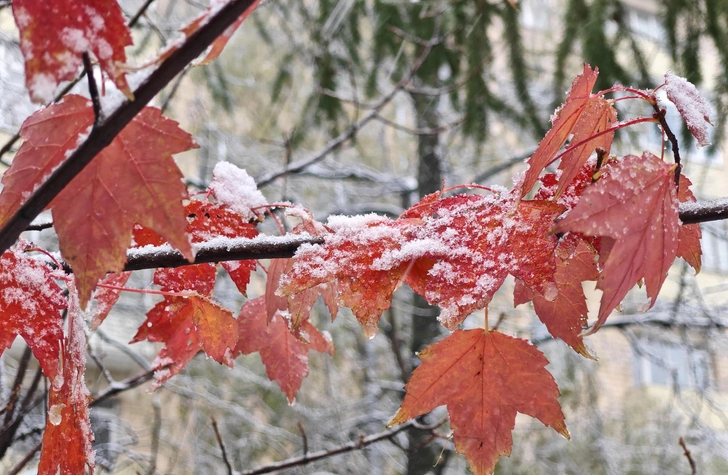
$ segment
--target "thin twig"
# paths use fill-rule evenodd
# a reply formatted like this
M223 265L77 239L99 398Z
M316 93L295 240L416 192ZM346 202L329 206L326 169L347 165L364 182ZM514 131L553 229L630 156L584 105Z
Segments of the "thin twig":
M233 475L233 469L228 459L226 449L217 425L216 419L213 416L211 419L213 428L219 445L221 450L223 460L226 466L228 475Z
M303 455L305 456L307 455L309 450L308 446L308 442L307 435L301 422L297 421L297 426L302 437L302 441Z
M688 449L684 441L683 437L679 437L679 443L682 448L683 448L685 457L686 457L688 461L691 468L691 474L694 475L696 474L696 465L691 455L691 453Z
M88 80L88 87L93 106L94 116L94 128L101 122L101 106L98 88L94 76L93 66L88 51L87 51L82 54L82 58L86 75Z
M181 46L168 56L134 92L134 101L124 101L111 115L92 130L89 136L47 180L37 188L0 230L0 252L7 250L27 227L51 202L90 162L99 152L109 145L127 124L170 82L191 62L196 58L245 11L253 5L254 0L231 0L196 31L187 38Z
M357 450L360 450L370 445L383 440L391 439L400 433L408 429L413 428L432 431L443 424L447 420L442 420L434 424L424 426L413 419L398 426L394 429L385 431L365 437L360 437L358 440L347 443L332 449L315 452L304 456L294 457L284 461L270 464L256 469L244 472L240 475L256 475L273 472L293 467L306 465L315 461Z
M403 126L380 115L376 115L376 119L384 124L403 132L411 135L422 136L427 136L438 135L460 125L465 121L466 117L464 116L452 122L444 124L442 126L431 128L411 128Z
M8 472L8 475L18 475L23 468L32 460L37 452L41 449L42 445L42 440L33 447L19 463Z

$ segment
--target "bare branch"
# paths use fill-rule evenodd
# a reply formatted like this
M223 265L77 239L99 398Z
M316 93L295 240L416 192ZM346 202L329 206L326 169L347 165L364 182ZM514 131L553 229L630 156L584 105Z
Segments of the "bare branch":
M679 439L679 443L682 448L683 448L685 457L686 457L691 468L691 474L694 475L696 474L696 466L695 462L692 457L690 451L687 447L682 436Z
M228 475L233 475L233 470L227 456L227 452L220 433L218 427L217 423L214 417L211 418L213 428L219 445L221 450L223 460L226 466Z
M399 124L383 117L377 114L376 119L381 122L397 130L413 135L421 136L434 135L438 135L451 129L456 127L464 122L465 118L464 116L452 122L444 124L441 126L433 128L410 128Z
M411 420L398 426L394 429L385 431L365 437L361 436L358 440L347 443L332 449L315 452L298 457L294 457L284 461L267 465L250 471L243 472L241 475L255 475L273 472L293 467L306 465L315 461L341 454L362 449L367 446L383 440L391 439L398 434L410 428L416 428L420 430L433 431L438 427L445 423L445 419L430 425L422 425L415 420Z
M280 170L257 178L256 182L259 188L269 185L278 178L291 173L297 173L309 166L320 161L342 145L348 140L357 134L360 129L369 122L377 117L379 113L396 95L400 91L410 82L429 54L432 48L440 40L436 38L425 45L423 52L415 62L409 72L393 89L372 106L372 110L358 121L353 124L344 132L327 143L322 150L310 157L298 160L291 163Z
M253 4L255 0L231 0L186 40L183 44L161 63L159 67L134 91L134 100L125 102L97 127L92 130L89 136L63 164L55 170L48 180L41 185L6 223L0 230L0 252L7 250L37 215L45 209L50 203L84 168L98 153L111 143L116 136L145 106L151 100L191 62L196 58L247 9Z
M728 217L728 197L725 197L710 201L698 201L694 203L680 203L680 219L683 224L687 224L727 219Z

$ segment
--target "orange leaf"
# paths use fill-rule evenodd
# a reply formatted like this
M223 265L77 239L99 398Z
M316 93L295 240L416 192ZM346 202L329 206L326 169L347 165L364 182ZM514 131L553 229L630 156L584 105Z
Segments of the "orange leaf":
M63 333L63 321L60 314L61 309L66 308L67 304L61 290L55 282L53 273L48 266L34 260L17 247L4 252L0 258L0 354L11 346L17 335L22 336L38 360L45 375L53 382L59 374L59 358Z
M61 253L73 269L81 304L85 306L97 281L108 272L120 272L124 266L134 224L139 223L160 233L188 258L192 259L192 251L185 234L186 221L181 201L187 193L181 175L171 155L196 146L190 135L180 129L177 123L163 117L158 109L146 107L124 129L51 203ZM31 192L63 161L93 122L93 113L90 102L83 97L70 95L63 102L34 113L21 128L21 135L25 140L3 181L5 187L0 195L0 214L3 222L14 213ZM64 133L59 134L55 128L60 128Z
M234 353L249 354L255 352L259 352L269 378L277 383L285 394L291 405L295 400L295 396L308 372L308 355L309 349L333 353L333 345L330 340L307 321L303 329L309 338L310 344L301 340L290 332L287 324L280 313L275 314L272 319L268 321L264 296L249 301L244 305L238 318L239 332L238 343Z
M407 393L399 410L389 425L396 425L424 414L441 405L446 405L450 416L456 450L466 456L475 475L491 474L500 456L511 454L512 436L517 411L534 417L569 438L561 408L557 400L560 394L553 378L545 368L549 362L538 349L526 341L501 334L475 329L455 332L447 338L424 349L418 355L422 361L405 388Z
M48 396L48 415L44 433L38 473L43 475L68 474L83 474L86 465L92 475L94 467L94 453L92 447L94 437L91 430L88 405L91 398L86 386L84 377L86 366L86 339L84 331L85 325L75 290L71 284L69 288L71 296L69 300L68 336L65 340L62 357L63 365L61 383L57 388L55 384L50 388Z
M679 228L677 256L682 258L695 269L696 273L700 273L702 252L701 243L702 232L699 224L681 224ZM679 183L678 198L679 202L695 202L696 198L689 188L692 183L687 177L681 174Z
M674 180L675 165L669 165L653 155L646 152L642 157L630 155L611 167L609 173L585 191L579 203L555 228L555 232L575 231L588 236L607 236L615 240L596 286L604 291L597 322L589 333L595 332L627 293L638 281L644 278L648 296L653 304L676 256L678 247L678 200Z
M82 62L82 54L88 50L97 58L102 69L127 96L133 95L125 78L123 65L126 61L124 48L132 44L131 35L117 1L113 0L13 0L12 7L16 22L19 28L21 49L25 58L26 85L34 102L49 102L60 82L74 79Z
M609 132L590 139L589 138L611 127L617 120L617 113L612 104L601 97L590 97L587 102L581 115L572 130L573 136L570 143L577 144L586 141L582 144L577 146L562 156L559 167L563 172L559 180L559 187L557 191L558 197L578 175L593 152L598 148L602 149L605 153L609 153L614 136L614 131Z
M585 63L583 73L576 77L568 94L565 102L552 118L553 126L539 144L535 152L528 160L528 166L521 189L521 196L525 196L531 189L538 179L539 175L572 133L587 106L598 74L598 69L592 70L589 65Z
M147 318L130 343L146 340L167 343L151 366L156 369L154 389L182 370L191 359L201 350L220 363L233 367L232 351L237 343L237 324L230 311L203 296L196 295L188 297L166 297L147 313Z
M374 336L378 329L378 321L383 311L389 308L392 295L410 264L406 262L390 267L387 263L390 259L389 253L398 249L406 240L404 233L409 221L393 221L380 216L369 215L361 217L336 217L329 223L337 232L326 235L325 246L302 245L299 249L292 269L281 281L279 292L286 296L299 293L323 283L337 281L338 303L351 309L368 337Z

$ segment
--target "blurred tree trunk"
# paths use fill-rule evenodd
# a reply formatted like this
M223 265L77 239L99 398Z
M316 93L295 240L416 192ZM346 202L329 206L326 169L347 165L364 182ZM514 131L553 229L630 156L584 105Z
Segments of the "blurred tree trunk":
M442 172L443 166L439 134L418 135L418 194L420 199L426 195L438 191L442 185ZM413 293L411 322L412 328L411 332L412 336L410 347L413 360L412 367L416 367L420 362L414 355L433 342L441 333L441 326L437 319L439 309L428 304L422 296ZM441 449L437 444L430 443L430 435L413 429L409 434L409 448L407 466L407 475L420 475L431 472L440 473L445 466L445 454L437 467L433 468L440 455ZM435 129L440 125L437 107L440 97L418 94L411 94L417 119L417 128L422 129ZM433 73L432 82L431 86L436 86L437 78Z

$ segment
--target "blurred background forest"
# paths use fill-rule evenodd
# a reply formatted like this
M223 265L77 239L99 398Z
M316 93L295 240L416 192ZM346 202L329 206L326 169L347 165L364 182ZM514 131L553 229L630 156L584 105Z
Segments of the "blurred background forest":
M205 189L216 162L226 160L248 170L270 202L290 201L307 207L322 223L331 214L379 213L395 217L425 195L455 184L476 183L508 186L549 126L549 119L585 62L599 68L598 90L618 83L654 89L669 69L696 84L715 109L713 146L698 149L685 132L680 143L696 196L707 199L728 195L728 164L723 151L728 93L728 2L721 0L418 0L264 0L214 64L186 70L155 102L197 138L201 148L178 157L191 189ZM703 224L703 270L697 277L682 263L674 265L657 306L643 314L644 290L636 290L587 345L600 361L588 361L549 337L528 304L514 308L507 285L489 307L491 325L497 319L502 331L532 339L553 363L549 367L558 382L572 440L565 441L528 417L517 419L512 457L501 461L497 472L512 474L640 474L691 473L678 439L682 436L702 474L728 472L728 284L728 237L725 222ZM93 408L98 468L113 473L225 473L212 421L216 420L233 470L241 473L309 452L332 448L383 430L402 400L404 384L418 362L415 353L445 334L435 309L403 287L380 322L380 334L368 341L346 308L333 323L323 305L317 308L317 326L333 335L336 355L310 354L311 369L292 407L267 376L258 356L241 357L233 370L198 356L184 371L151 395L138 388ZM363 448L284 471L291 474L466 474L466 460L455 453L446 424L433 431L414 428ZM98 366L86 375L91 392L102 391L115 381L147 370L158 349L149 344L125 345L155 301L153 296L124 296L102 328L91 335L89 350ZM208 5L196 0L121 1L128 18L135 18L133 61L140 64L176 35L178 28ZM25 96L21 55L7 2L0 3L0 137L10 139L33 109ZM0 431L0 472L16 464L39 439L43 424L42 404L32 406L13 432ZM650 123L619 134L613 153L659 152L663 137ZM0 400L6 401L26 350L18 343L1 357ZM239 309L243 301L231 281L220 278L216 295L228 308ZM253 298L263 291L264 275L261 271L248 290ZM129 284L149 286L152 273L138 272ZM622 118L649 112L620 105ZM429 425L446 415L442 407L421 422ZM36 242L54 238L45 230L27 236ZM678 114L668 109L668 119L680 131ZM482 325L483 314L475 314L465 324ZM27 371L25 394L32 388L33 371ZM0 159L11 162L13 145ZM590 306L599 299L589 288ZM270 234L278 229L263 223Z

